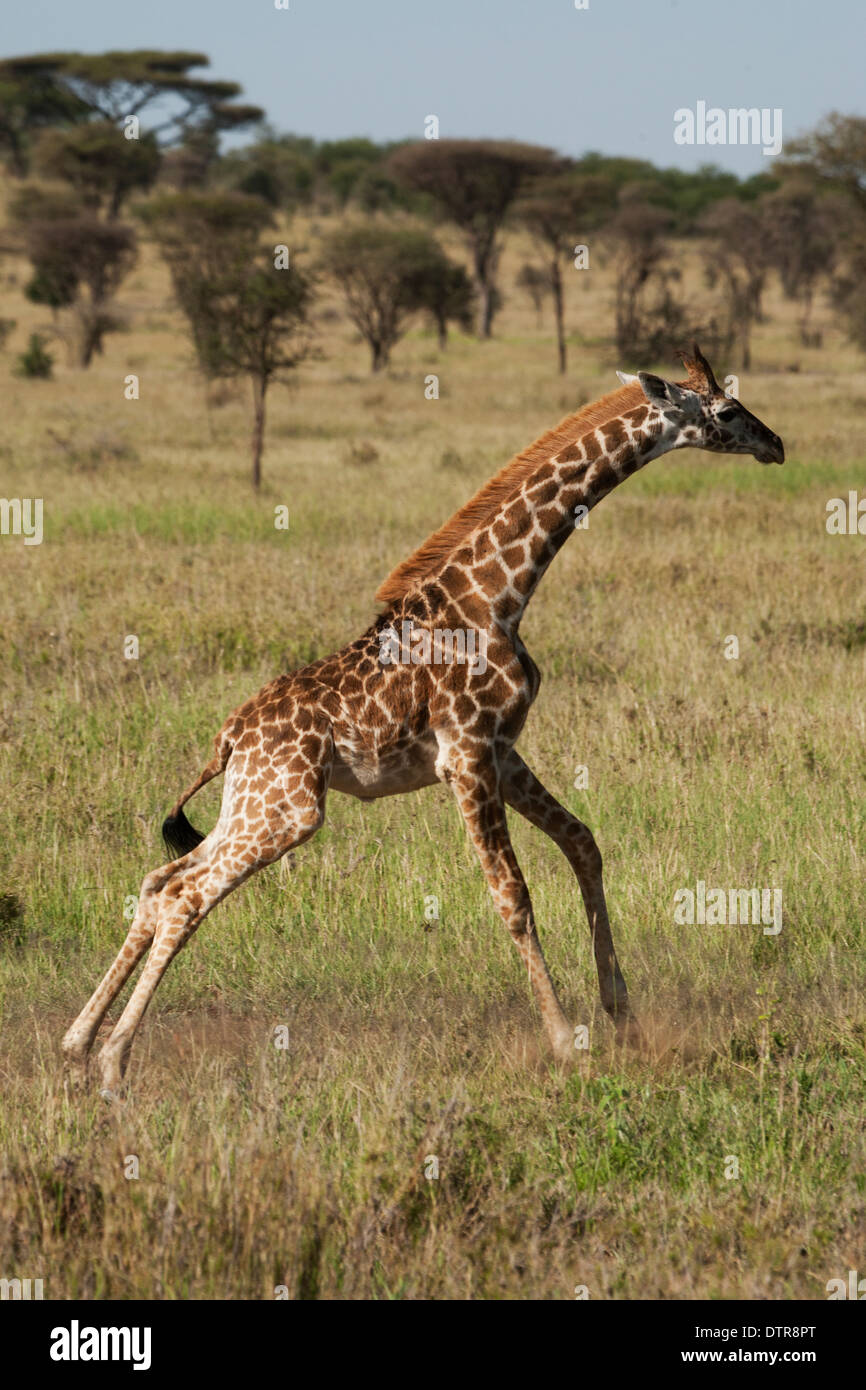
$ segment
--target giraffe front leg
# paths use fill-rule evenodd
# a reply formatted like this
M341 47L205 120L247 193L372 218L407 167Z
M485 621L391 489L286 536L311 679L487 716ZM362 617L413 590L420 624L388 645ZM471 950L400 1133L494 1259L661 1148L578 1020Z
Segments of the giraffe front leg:
M563 1011L545 961L535 924L529 893L510 841L505 811L495 767L453 769L448 777L478 856L496 907L509 931L526 968L554 1056L560 1063L575 1059L573 1031Z
M612 937L603 884L601 855L591 831L552 796L513 749L504 762L502 777L502 790L505 801L529 821L548 835L566 856L578 880L584 903L594 951L602 1005L613 1021L621 1040L636 1045L642 1036L631 1009L627 988L617 957Z

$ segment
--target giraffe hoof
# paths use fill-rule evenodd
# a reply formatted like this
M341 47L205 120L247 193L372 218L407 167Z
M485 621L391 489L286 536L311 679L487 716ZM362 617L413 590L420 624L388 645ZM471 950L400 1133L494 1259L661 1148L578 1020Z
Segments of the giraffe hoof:
M86 1076L86 1069L84 1064L71 1065L66 1063L63 1069L63 1091L67 1100L72 1098L79 1099L85 1090Z
M86 1078L88 1054L79 1047L68 1043L64 1040L62 1047L63 1075L65 1089L77 1092L83 1088Z
M570 1033L565 1038L553 1044L553 1055L555 1063L562 1067L572 1067L579 1059L579 1054L575 1047L574 1041Z
M626 1046L637 1049L641 1048L644 1040L642 1031L635 1017L629 1014L616 1019L615 1024L617 1041Z

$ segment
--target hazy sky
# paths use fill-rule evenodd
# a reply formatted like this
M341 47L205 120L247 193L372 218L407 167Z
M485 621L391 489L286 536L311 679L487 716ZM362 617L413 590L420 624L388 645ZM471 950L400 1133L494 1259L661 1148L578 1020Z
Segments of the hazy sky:
M210 54L212 76L240 81L248 100L263 107L276 129L327 138L359 134L382 140L422 134L425 116L438 115L441 135L515 137L577 155L591 148L691 168L710 159L743 175L769 167L758 146L681 146L674 142L674 111L704 102L710 107L781 108L785 139L810 127L831 109L866 115L866 7L863 0L589 0L589 10L576 11L575 0L290 0L289 11L276 11L273 0L83 0L66 6L57 0L27 0L5 6L1 52L11 55L54 49L185 48Z

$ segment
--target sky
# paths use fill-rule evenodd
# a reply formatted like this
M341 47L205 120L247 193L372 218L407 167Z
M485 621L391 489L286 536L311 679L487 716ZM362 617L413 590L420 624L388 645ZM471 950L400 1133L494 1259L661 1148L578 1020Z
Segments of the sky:
M516 138L577 156L589 150L639 157L689 170L711 161L744 177L770 167L760 143L685 144L674 141L675 127L687 135L687 123L674 112L750 107L767 111L768 132L778 118L784 142L811 128L831 110L866 115L866 6L862 0L577 0L508 0L288 0L289 9L276 9L276 0L145 0L142 4L89 0L66 6L54 0L29 0L5 9L0 48L5 57L49 50L98 51L146 47L188 49L210 55L210 76L239 81L246 100L263 107L276 130L329 138L363 134L378 141L423 136L426 117L438 116L440 136Z

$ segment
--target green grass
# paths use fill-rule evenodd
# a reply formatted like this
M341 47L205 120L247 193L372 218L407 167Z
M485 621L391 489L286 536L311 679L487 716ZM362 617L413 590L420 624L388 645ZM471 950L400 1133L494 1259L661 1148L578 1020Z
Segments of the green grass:
M552 344L513 295L492 344L457 337L445 355L421 332L399 345L391 375L375 381L345 319L327 326L325 360L306 367L295 392L273 392L262 498L247 490L247 395L207 411L160 269L146 258L139 295L149 312L83 376L59 366L56 383L21 383L8 368L39 314L7 287L18 328L4 355L4 494L44 497L46 538L38 548L0 537L0 1152L0 1263L5 1276L44 1277L47 1297L272 1298L280 1285L294 1297L570 1298L581 1284L595 1297L825 1298L826 1281L866 1267L864 1100L865 538L826 535L826 500L862 486L865 366L828 324L822 353L795 347L790 306L773 299L740 393L787 441L783 469L689 452L654 463L603 504L555 562L522 629L544 681L519 749L553 792L591 825L602 849L615 938L647 1042L642 1053L618 1052L598 1003L586 927L574 879L554 847L520 821L512 825L549 961L572 1020L589 1028L590 1046L568 1074L552 1067L526 985L445 787L367 806L333 795L317 839L219 906L168 972L139 1035L123 1106L64 1094L57 1045L124 938L124 904L160 859L159 822L203 763L226 713L273 675L341 646L369 622L380 578L512 454L566 412L615 385L610 362L573 346L569 377L554 377ZM700 878L710 885L783 888L784 929L676 925L673 894ZM600 343L609 327L609 281L601 277L569 304L569 321ZM190 818L206 830L218 814L219 783L197 796ZM141 372L142 400L123 401L123 376ZM426 372L441 374L442 399L423 400ZM439 923L424 922L426 895L440 898ZM510 247L503 271L507 284L523 253ZM277 505L290 507L289 531L274 529ZM126 635L139 637L139 660L123 658ZM576 765L589 768L589 787L575 790ZM724 658L728 636L739 638L739 659Z

